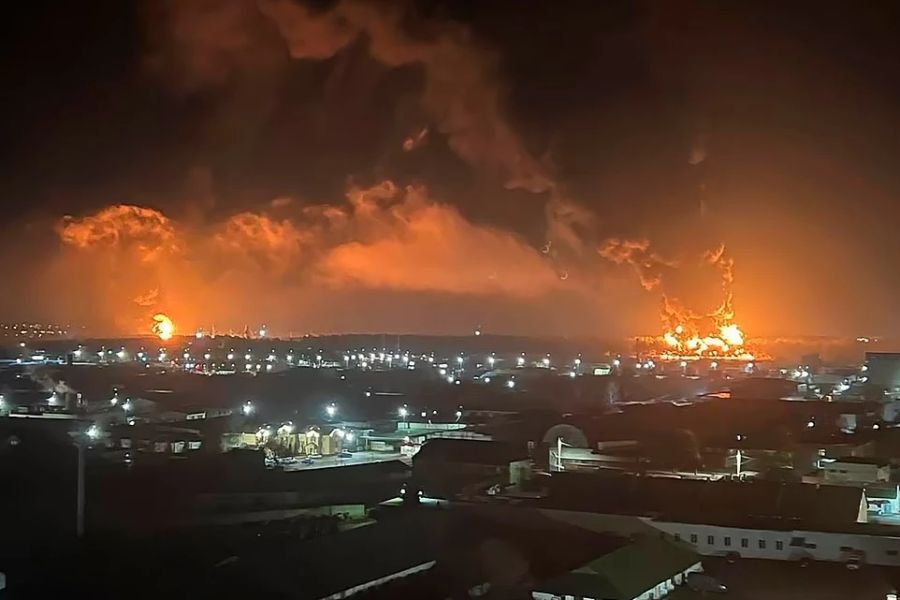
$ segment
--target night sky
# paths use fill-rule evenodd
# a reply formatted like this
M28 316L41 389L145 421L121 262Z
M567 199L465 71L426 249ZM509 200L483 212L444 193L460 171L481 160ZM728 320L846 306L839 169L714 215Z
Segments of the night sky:
M501 333L615 336L658 332L660 297L675 296L702 312L722 301L718 275L702 263L703 252L724 243L734 261L736 318L750 335L898 335L900 172L900 4L894 2L742 2L450 1L293 3L289 0L185 0L134 2L99 0L87 3L31 1L4 19L0 135L0 189L4 210L0 244L6 272L0 300L0 319L62 320L99 332L137 333L155 311L167 312L186 329L215 325L222 330L267 322L277 332L373 331L466 333L477 325ZM650 244L638 267L601 258L596 250L609 238ZM661 281L645 291L637 273L649 261L666 263ZM129 210L102 212L116 204L146 208L163 219Z

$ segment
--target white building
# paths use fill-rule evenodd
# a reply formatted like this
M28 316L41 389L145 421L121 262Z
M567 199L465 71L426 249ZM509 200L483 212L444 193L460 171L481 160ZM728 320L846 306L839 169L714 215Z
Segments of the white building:
M827 462L823 461L824 482L834 484L860 484L886 482L890 480L890 465L885 461L876 458L856 457L846 457Z

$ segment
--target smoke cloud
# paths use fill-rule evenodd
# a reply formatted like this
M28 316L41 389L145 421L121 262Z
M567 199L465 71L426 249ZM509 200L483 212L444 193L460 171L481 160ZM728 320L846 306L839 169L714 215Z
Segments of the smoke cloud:
M631 239L609 238L598 249L600 256L616 264L623 264L630 265L638 275L642 287L648 291L658 288L663 282L665 272L678 267L678 262L663 258L652 249L649 240L643 239Z
M344 203L337 205L281 205L279 211L291 210L290 215L277 218L267 213L241 212L217 222L190 224L173 220L157 210L129 205L116 205L82 217L65 217L58 225L58 235L64 246L59 270L77 272L97 290L96 304L123 318L115 326L130 332L146 330L153 312L169 313L182 328L212 321L228 322L231 305L252 303L254 297L289 299L320 290L388 290L404 292L428 292L475 296L496 295L517 298L536 298L548 292L574 288L560 279L553 266L541 253L511 232L469 222L452 205L435 201L422 186L400 187L387 180L369 188L350 188Z
M363 50L386 68L409 67L422 69L421 120L410 135L396 140L396 148L411 152L439 135L464 162L504 182L506 188L532 192L545 201L546 243L540 251L512 231L467 220L453 204L433 199L423 185L400 185L389 180L370 187L351 187L340 204L311 204L280 195L263 210L239 210L212 218L211 174L198 178L205 202L181 216L134 204L116 204L91 214L61 219L56 228L62 248L48 279L80 291L75 300L92 311L112 316L117 331L146 332L155 313L168 313L183 331L215 322L241 330L249 312L288 314L309 296L321 292L382 291L534 300L556 292L575 292L589 298L599 291L591 282L596 271L596 216L569 198L546 165L535 159L504 114L504 90L497 76L498 58L459 23L417 16L406 4L339 0L324 10L291 0L177 0L155 6L148 64L181 94L227 91L229 122L264 119L280 79L290 73L290 61L326 61L344 53ZM612 263L632 265L645 290L657 289L677 263L658 254L647 241L612 238L599 244L599 256ZM722 250L705 258L724 273L731 267Z
M505 178L507 187L535 192L547 191L554 185L545 168L532 158L503 116L501 106L503 96L495 72L495 59L487 50L479 46L467 29L450 21L415 21L401 11L401 5L342 0L327 11L316 13L306 6L289 0L265 0L258 6L275 23L285 40L292 58L320 60L330 58L364 35L371 55L386 66L420 65L424 69L425 85L421 100L424 111L436 122L438 131L446 136L450 147L464 160ZM411 147L416 145L416 138L412 138Z

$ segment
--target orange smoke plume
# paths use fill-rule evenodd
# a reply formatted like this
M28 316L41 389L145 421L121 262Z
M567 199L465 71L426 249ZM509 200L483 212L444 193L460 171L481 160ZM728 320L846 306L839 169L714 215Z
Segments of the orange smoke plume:
M532 296L560 286L560 278L537 251L509 232L485 226L477 226L464 219L454 207L431 201L422 187L399 188L389 183L373 188L352 190L348 196L353 209L347 218L356 226L353 238L336 245L324 254L319 265L320 276L330 285L357 285L367 287L421 291L436 291L463 294L504 294L516 296Z
M104 247L111 250L135 253L141 262L150 263L179 251L178 235L172 222L160 212L152 209L130 205L112 205L90 216L79 219L66 216L58 226L59 235L63 242L82 249Z
M88 294L97 293L97 305L115 312L117 328L131 332L143 330L152 314L157 335L171 327L171 315L189 330L216 322L242 328L250 311L260 313L285 312L292 301L316 290L367 289L481 295L532 297L574 285L565 283L544 255L511 232L468 221L451 205L433 200L423 187L401 187L387 181L373 187L350 189L344 204L296 206L292 203L279 203L280 219L265 213L243 212L220 221L197 225L175 221L157 211L133 206L114 206L81 218L66 217L57 228L71 260L86 259L66 272L81 272Z
M644 289L649 291L659 287L663 280L664 269L677 267L678 263L674 261L665 259L650 249L650 241L643 239L628 239L610 238L604 242L598 250L599 254L604 258L616 264L626 264L632 266L639 277L641 285Z

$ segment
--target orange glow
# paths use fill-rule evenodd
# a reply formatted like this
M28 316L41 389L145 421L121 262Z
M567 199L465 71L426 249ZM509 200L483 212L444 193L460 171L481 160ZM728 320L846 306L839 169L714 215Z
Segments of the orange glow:
M162 313L158 313L153 316L154 322L150 330L162 340L167 340L171 339L175 331L175 326L172 320L166 315Z
M732 286L734 281L733 267L734 261L726 256L724 244L704 255L705 262L720 271L724 299L716 310L707 314L699 314L685 307L676 299L663 296L661 313L664 329L662 337L648 339L658 357L667 360L696 360L705 358L723 360L753 360L765 357L747 347L745 333L735 321Z

